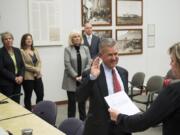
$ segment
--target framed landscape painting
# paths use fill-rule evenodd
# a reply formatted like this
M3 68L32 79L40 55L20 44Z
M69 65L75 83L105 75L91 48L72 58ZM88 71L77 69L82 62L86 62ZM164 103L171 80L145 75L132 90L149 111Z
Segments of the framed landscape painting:
M142 25L143 23L143 0L116 0L116 24L117 26L124 25Z
M81 0L81 15L82 21L82 25L83 27L85 23L89 22L93 25L100 26L108 26L112 25L112 10L111 6L112 4L112 0Z
M119 55L127 55L138 54L142 54L143 50L143 40L142 29L117 29L116 32L116 38L118 46Z
M112 38L112 30L93 30L93 34L99 37L100 39L105 38ZM84 30L82 30L82 35L84 35Z
M99 37L100 39L105 38L112 38L112 30L93 30L93 34Z

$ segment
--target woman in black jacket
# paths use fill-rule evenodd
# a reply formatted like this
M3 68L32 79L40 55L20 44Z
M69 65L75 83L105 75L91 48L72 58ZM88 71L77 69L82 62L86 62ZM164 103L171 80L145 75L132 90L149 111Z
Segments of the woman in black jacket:
M10 96L15 95L11 98L18 103L20 102L20 97L21 85L23 81L23 78L25 69L21 53L19 49L15 47L13 47L13 41L14 39L12 34L8 32L6 32L1 35L1 39L3 44L3 46L0 50L0 92L9 97Z
M175 80L177 81L175 83L171 83L170 85L163 89L157 98L147 111L141 114L137 114L130 116L124 115L126 114L121 114L116 110L112 108L108 108L111 116L111 120L116 121L116 123L119 127L119 129L130 132L135 132L142 131L150 127L160 123L163 123L163 135L179 135L180 129L180 81ZM169 52L171 59L171 63L170 63L173 74L176 75L176 79L180 79L180 42L173 45L173 46L169 48Z

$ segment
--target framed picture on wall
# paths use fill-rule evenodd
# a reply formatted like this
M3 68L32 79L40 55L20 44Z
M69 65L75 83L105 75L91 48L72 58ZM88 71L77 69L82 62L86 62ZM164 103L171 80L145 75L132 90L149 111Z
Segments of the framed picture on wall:
M142 25L143 23L143 0L116 0L116 24L117 26L124 25Z
M111 7L112 3L112 0L81 0L81 15L82 25L83 27L86 22L90 22L92 25L101 26L108 26L112 25L112 11Z
M112 30L93 30L93 34L99 37L100 39L105 38L112 38ZM84 34L84 30L82 30L82 34Z
M116 38L118 46L119 54L120 55L127 55L138 54L142 54L143 50L143 40L142 29L117 29L116 32Z
M99 37L100 38L112 38L112 30L93 30L93 34Z

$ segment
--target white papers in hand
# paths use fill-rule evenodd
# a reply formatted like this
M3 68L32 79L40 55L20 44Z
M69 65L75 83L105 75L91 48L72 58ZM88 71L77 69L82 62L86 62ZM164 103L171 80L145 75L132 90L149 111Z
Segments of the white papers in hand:
M119 111L120 113L128 115L132 115L140 112L139 108L137 108L137 107L131 100L124 91L120 91L120 92L115 93L108 96L104 97L107 103L110 107L115 109Z

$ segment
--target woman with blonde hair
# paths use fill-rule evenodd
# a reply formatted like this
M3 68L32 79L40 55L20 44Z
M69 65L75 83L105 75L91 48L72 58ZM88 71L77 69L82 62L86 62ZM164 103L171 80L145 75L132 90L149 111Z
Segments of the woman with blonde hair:
M75 97L76 87L80 85L81 77L82 72L90 68L90 60L91 62L90 53L88 47L84 46L83 44L83 40L82 35L77 31L73 31L75 32L71 32L69 36L69 46L65 48L64 55L64 66L65 64L64 76L62 86L62 88L66 90L67 91L68 101L68 117L75 117L76 107L76 102ZM81 120L85 120L86 115L85 106L85 102L79 102L78 105L79 112L79 116Z

